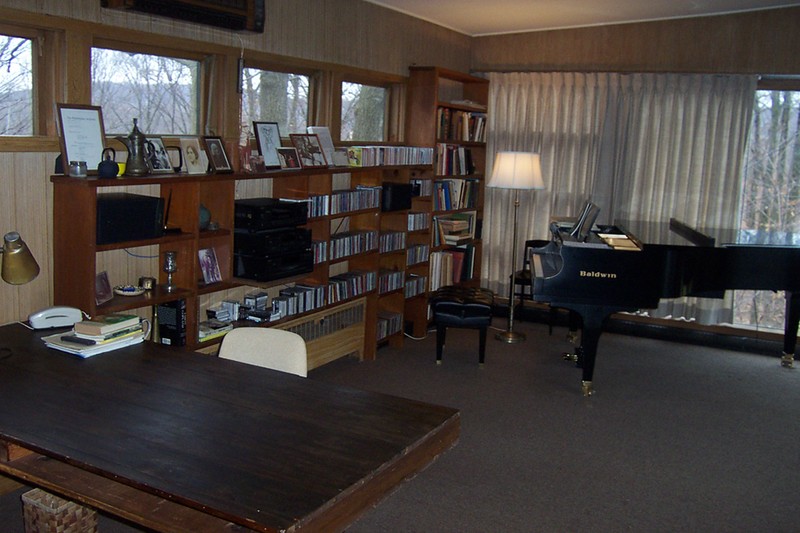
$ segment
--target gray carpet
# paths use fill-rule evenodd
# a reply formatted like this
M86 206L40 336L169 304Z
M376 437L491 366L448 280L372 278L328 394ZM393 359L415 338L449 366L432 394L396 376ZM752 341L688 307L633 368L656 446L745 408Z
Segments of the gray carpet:
M800 486L800 372L781 368L778 358L613 334L602 335L595 375L596 396L587 399L580 394L580 371L559 356L568 347L561 327L550 338L544 325L520 322L518 329L528 334L526 343L505 345L490 338L485 367L477 367L477 331L450 330L442 366L435 366L435 336L419 341L406 340L404 349L382 348L374 362L341 360L311 372L311 378L457 407L461 410L462 425L460 442L412 480L404 484L349 528L348 532L617 532L621 531L800 532L800 519L795 507ZM0 532L20 532L18 495L0 497ZM131 531L106 519L101 532Z
M781 368L777 358L619 335L602 336L595 374L596 395L588 399L580 394L580 371L559 356L568 347L561 328L550 338L544 325L524 323L518 327L530 336L524 344L508 345L490 340L484 369L477 366L477 332L451 329L442 367L434 365L434 335L421 342L407 341L403 350L382 349L376 362L343 361L315 371L314 378L458 407L463 417L460 443L410 482L406 483L349 529L351 533L386 531L484 532L489 531L541 532L696 531L800 531L800 518L795 508L800 484L800 421L800 372Z

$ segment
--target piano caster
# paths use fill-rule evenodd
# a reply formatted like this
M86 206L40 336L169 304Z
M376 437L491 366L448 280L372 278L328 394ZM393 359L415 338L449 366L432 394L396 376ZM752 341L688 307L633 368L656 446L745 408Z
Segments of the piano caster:
M582 381L581 383L583 395L586 397L593 396L594 392L592 385L592 381Z
M577 331L569 331L566 336L567 343L568 342L572 344L577 344L578 339L578 335Z
M784 353L782 356L781 361L781 366L787 368L793 368L794 358L794 354L788 354Z
M564 352L562 354L562 359L567 361L576 362L578 361L578 354L576 353Z

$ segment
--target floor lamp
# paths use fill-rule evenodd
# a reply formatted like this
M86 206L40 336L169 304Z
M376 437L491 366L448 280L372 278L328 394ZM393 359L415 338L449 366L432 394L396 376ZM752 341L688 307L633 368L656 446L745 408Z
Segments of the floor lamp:
M518 343L525 340L525 335L514 331L515 276L517 260L517 240L519 197L519 190L544 189L544 184L542 178L539 154L524 152L512 152L498 152L495 156L493 170L487 186L489 187L514 190L514 218L513 227L511 283L509 294L509 314L507 330L496 334L496 339L508 343Z

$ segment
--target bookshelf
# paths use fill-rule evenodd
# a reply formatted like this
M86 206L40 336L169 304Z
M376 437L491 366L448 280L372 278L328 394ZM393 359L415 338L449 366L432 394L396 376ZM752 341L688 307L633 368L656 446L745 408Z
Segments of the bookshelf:
M155 305L186 301L186 349L212 352L222 337L199 341L199 323L206 319L204 311L209 299L224 299L228 292L262 289L276 293L297 287L325 288L325 303L265 325L304 328L303 321L322 323L358 302L359 319L348 326L347 341L339 331L334 338L316 338L310 358L322 364L333 356L356 352L364 359L374 359L378 343L402 344L404 296L405 259L406 211L381 213L380 190L383 180L406 183L426 172L430 165L396 165L267 171L259 174L244 173L197 175L182 174L113 179L51 177L54 190L54 304L74 306L93 316L132 309L145 317ZM310 215L304 227L310 231L318 255L312 272L263 283L233 277L234 202L238 199L265 196L303 200L310 199ZM178 230L163 237L96 245L97 198L102 194L121 191L163 198L169 205L169 225ZM112 272L111 285L131 283L143 275L158 279L155 289L133 297L116 296L99 305L94 298L95 275L106 268ZM198 250L209 248L216 252L222 282L205 284L198 260ZM162 270L163 253L176 251L178 267L172 278L177 288L170 292L164 290L166 275ZM211 213L214 229L200 229L199 214L201 204ZM394 243L381 251L381 239Z
M408 267L406 286L405 317L413 336L424 337L428 323L427 294L441 285L452 283L479 285L482 247L480 232L482 225L485 177L486 147L486 118L489 82L485 79L438 67L411 67L407 94L406 143L433 148L437 157L431 168L416 181L421 194L413 200L411 212L419 218L427 217L409 236L408 251L418 250L417 258L426 258ZM445 228L439 221L457 220L466 220L469 237L457 239L457 243L444 243L443 235L463 231Z

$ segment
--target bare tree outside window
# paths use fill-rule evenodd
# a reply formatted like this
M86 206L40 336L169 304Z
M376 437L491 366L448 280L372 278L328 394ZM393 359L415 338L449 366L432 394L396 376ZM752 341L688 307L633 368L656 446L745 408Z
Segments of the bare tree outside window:
M277 72L252 68L245 68L243 74L242 121L245 129L252 128L253 121L262 121L277 122L281 135L285 137L292 133L305 133L308 124L309 96L309 77L301 74Z
M99 48L92 48L92 104L102 107L105 130L109 134L126 134L130 132L133 118L138 118L140 129L147 134L197 135L199 130L199 83L200 65L196 60L135 53Z
M342 141L368 141L377 142L384 141L386 137L386 118L387 88L348 82L342 82L341 132L340 137Z
M33 94L33 81L31 43L30 39L7 36L0 36L0 135L13 136L28 136L33 135L33 116L32 112Z
M741 241L755 244L766 243L793 245L800 245L800 153L800 143L797 138L800 124L800 91L757 91L742 195L742 207L740 229ZM782 293L774 293L770 291L736 291L734 299L734 323L783 330L785 301Z

